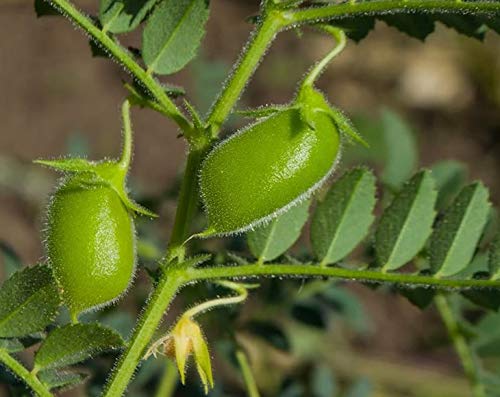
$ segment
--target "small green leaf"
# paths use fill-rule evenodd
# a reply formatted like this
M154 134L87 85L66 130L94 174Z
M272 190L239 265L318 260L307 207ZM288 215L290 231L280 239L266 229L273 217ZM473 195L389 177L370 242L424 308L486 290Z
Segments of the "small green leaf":
M453 275L461 271L470 263L488 217L490 206L488 199L488 191L482 183L478 182L465 187L446 211L438 223L431 237L430 252L430 265L437 277L444 277Z
M37 375L39 379L44 385L50 389L67 390L72 388L84 382L88 376L88 374L65 371L46 370L42 371Z
M436 294L436 290L423 287L417 287L409 288L405 286L400 288L396 287L396 291L414 305L423 310L429 306L433 301Z
M60 171L67 172L96 172L96 164L87 160L83 158L60 158L62 159L50 160L34 160L34 163L46 166L53 169Z
M489 250L489 257L488 262L489 270L491 274L491 278L496 279L500 278L500 230L491 244Z
M421 171L414 176L402 189L382 215L375 234L375 247L377 263L385 271L394 270L399 268L411 260L423 247L432 230L432 226L435 216L434 207L437 195L434 185L434 181L429 171Z
M242 116L250 118L256 118L256 119L268 117L278 112L289 109L289 106L281 105L267 105L269 106L264 106L252 109L248 109L240 110L236 111L236 113Z
M417 145L414 134L404 120L391 111L385 110L382 114L382 123L384 138L386 145L386 161L382 176L383 181L390 186L397 189L407 180L411 177L418 163L418 152Z
M433 15L433 18L437 20L446 26L455 30L460 33L470 37L473 37L480 40L484 39L487 29L481 17L473 14L467 15L463 15L447 13L445 14L439 14Z
M282 254L293 245L300 235L302 228L307 220L309 213L309 209L310 201L308 200L300 204L291 208L286 212L269 223L252 231L247 234L247 239L250 250L255 257L261 262L273 260Z
M375 205L375 178L370 170L359 168L347 173L334 183L323 201L319 202L313 217L311 225L311 239L315 255L324 264L332 264L342 259L352 251L366 235L374 217L372 212Z
M446 208L460 191L466 182L467 178L467 169L462 163L452 160L446 160L433 165L431 169L432 174L436 182L436 187L438 191L438 197L436 207L439 210Z
M143 45L142 52L143 58L149 70L159 74L170 74L180 70L191 60L195 57L198 48L205 31L205 24L208 18L208 0L163 0L154 10L147 23L143 33Z
M435 30L435 25L432 17L428 15L410 14L395 14L393 15L389 14L378 17L379 19L385 22L389 26L394 27L402 32L407 34L412 37L416 38L423 41L425 38Z
M335 123L340 132L353 141L357 142L366 147L369 147L369 145L357 130L351 121L343 112L336 108L332 106L330 109L330 115Z
M22 266L21 259L14 249L6 242L0 240L0 256L3 260L3 273L5 278L10 277L15 271L19 270Z
M31 334L42 330L54 320L58 312L61 302L53 275L51 269L45 265L37 265L39 266L30 267L16 273L4 283L0 289L0 337L19 337Z
M357 15L354 17L343 18L330 23L335 26L342 28L345 32L348 37L354 41L358 42L365 38L371 30L373 30L375 26L375 18L371 16L363 16Z
M92 57L96 58L100 57L105 58L110 58L111 54L107 52L104 48L95 41L93 39L89 39L89 41L88 41Z
M37 17L48 16L60 16L61 14L58 9L53 6L52 4L45 0L35 0L34 3L34 7Z
M56 329L50 333L35 355L35 369L42 370L65 367L82 361L102 352L121 348L124 344L123 340L120 335L113 330L102 326L96 323L88 324L72 324Z
M156 3L158 0L100 0L99 17L103 30L118 34L132 31L139 25Z

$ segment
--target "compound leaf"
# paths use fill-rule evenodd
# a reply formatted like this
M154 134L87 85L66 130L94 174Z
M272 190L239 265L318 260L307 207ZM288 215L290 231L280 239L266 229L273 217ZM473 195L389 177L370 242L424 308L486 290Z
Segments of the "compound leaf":
M429 171L421 171L414 176L403 188L383 214L375 234L375 247L377 262L385 270L396 270L412 259L423 247L432 230L432 226L435 216L434 206L436 201L437 195L434 185L434 181Z
M366 169L358 168L347 173L333 184L324 200L319 203L313 217L311 227L311 241L316 256L320 259L322 264L332 264L347 256L366 235L374 217L372 212L375 205L375 178L372 172Z
M72 324L56 329L50 333L35 355L35 368L44 370L64 367L70 365L80 362L99 353L116 349L121 348L124 344L122 337L115 331L109 328L104 327L96 323L88 324L79 323L81 324Z
M204 27L208 16L208 0L163 0L154 10L147 23L143 33L143 45L142 52L143 58L149 70L159 74L171 74L183 68L195 55L205 31Z
M299 237L302 229L308 218L310 201L308 200L291 208L286 212L269 223L252 231L247 234L247 239L250 250L254 256L258 258L261 262L272 260L278 257L291 247Z
M37 265L17 272L3 284L0 290L0 337L19 337L28 335L42 330L54 320L58 312L61 302L57 287L50 268L45 265Z
M437 277L451 276L461 271L470 263L487 220L490 207L488 200L488 191L482 183L478 182L464 187L452 204L446 211L438 223L431 237L430 250L430 266Z

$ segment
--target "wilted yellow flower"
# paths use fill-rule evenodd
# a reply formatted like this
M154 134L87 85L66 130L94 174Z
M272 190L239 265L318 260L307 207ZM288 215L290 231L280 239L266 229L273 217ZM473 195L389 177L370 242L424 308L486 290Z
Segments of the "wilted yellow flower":
M151 354L157 355L160 345L163 349L162 353L171 358L175 358L182 383L185 384L186 363L190 355L193 355L199 375L204 386L205 393L208 394L209 387L213 388L214 385L209 352L205 338L199 325L188 316L182 316L173 329L169 334L155 343L149 350L147 356Z

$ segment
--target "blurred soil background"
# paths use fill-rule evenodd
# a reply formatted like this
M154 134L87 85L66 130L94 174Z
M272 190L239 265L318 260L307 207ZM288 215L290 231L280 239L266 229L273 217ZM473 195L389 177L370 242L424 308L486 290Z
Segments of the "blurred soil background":
M44 257L40 233L43 228L43 209L56 180L54 173L30 164L33 159L85 152L93 159L118 155L120 146L120 128L119 107L125 94L120 81L127 76L119 66L103 58L91 58L87 40L65 20L59 17L36 19L31 0L0 0L0 240L14 249L25 263L35 263ZM448 157L468 164L471 179L482 179L491 190L493 203L498 204L500 193L500 39L491 34L481 43L440 26L424 43L407 37L379 22L376 31L360 44L351 43L331 65L318 83L332 102L350 115L377 117L383 108L390 108L405 118L417 134L422 167ZM396 383L413 378L416 382L453 383L457 390L468 390L458 362L450 348L434 349L446 335L438 317L431 309L422 313L398 296L374 292L364 286L351 286L352 290L361 298L373 324L373 333L369 338L348 340L344 352L331 351L331 359L339 371L375 378L375 383ZM258 1L212 0L208 30L199 57L185 70L164 80L185 87L189 97L206 112L231 64L236 60L252 28L244 19L258 12ZM132 171L132 188L138 196L157 196L174 183L183 162L186 149L173 123L149 110L134 109L135 153ZM296 84L311 64L331 47L331 41L307 30L301 40L291 31L279 35L246 90L238 107L288 102L292 98ZM164 201L156 228L166 241L176 202ZM90 12L95 12L97 1L82 0L77 3ZM137 34L122 38L128 44L140 43ZM404 391L397 396L415 395Z

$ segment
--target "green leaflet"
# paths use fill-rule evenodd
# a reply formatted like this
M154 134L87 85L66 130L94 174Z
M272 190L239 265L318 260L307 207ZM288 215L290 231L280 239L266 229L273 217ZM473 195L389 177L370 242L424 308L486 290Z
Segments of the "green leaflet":
M342 259L350 253L366 235L374 217L372 213L375 203L375 178L370 170L359 168L348 172L333 184L324 200L318 204L312 220L311 229L311 240L315 255L325 265L334 263Z
M70 372L61 372L53 370L47 370L45 371L41 371L38 375L39 380L50 389L68 390L69 389L76 386L85 381L85 380L89 375L84 373Z
M45 265L38 265L17 272L3 284L0 290L0 338L25 336L42 330L53 321L59 310L61 302L53 275L49 267Z
M163 0L154 10L146 25L143 34L143 44L142 53L144 61L148 67L148 70L160 74L171 74L183 68L195 55L205 31L204 27L208 17L208 0Z
M437 195L434 185L434 181L429 171L421 171L414 176L403 188L383 214L375 234L375 246L377 262L385 271L398 269L412 259L423 247L432 230L432 225L435 215L434 207Z
M62 14L54 7L50 3L45 0L34 0L34 7L37 17L48 16L58 16Z
M497 279L500 278L500 232L498 232L497 235L491 244L489 250L489 255L488 262L489 270L493 279Z
M436 207L439 210L446 208L461 190L465 183L467 178L467 169L462 163L452 160L447 160L434 164L431 169L432 174L436 182L436 187L438 191L438 197Z
M438 223L431 237L430 252L430 267L437 277L444 277L453 275L461 271L470 263L480 237L487 220L490 205L488 201L488 191L481 182L477 182L465 187L446 211Z
M99 19L104 31L108 31L115 34L128 32L134 30L142 21L146 17L147 13L151 10L158 0L101 0L99 10Z
M258 258L260 262L272 260L276 258L282 254L293 245L300 235L303 226L307 220L309 213L309 209L310 201L308 200L300 204L291 208L286 212L269 223L252 231L247 234L247 239L250 250L254 256Z
M124 343L120 335L113 330L102 326L96 323L88 324L78 323L80 324L72 324L56 329L49 334L35 355L35 370L42 370L59 368L71 365L82 361L99 353L116 349L121 348Z
M418 163L418 150L414 135L406 123L396 114L386 109L382 114L382 124L384 139L386 143L386 152L385 156L386 160L384 170L381 177L384 182L390 186L397 189L412 175Z

